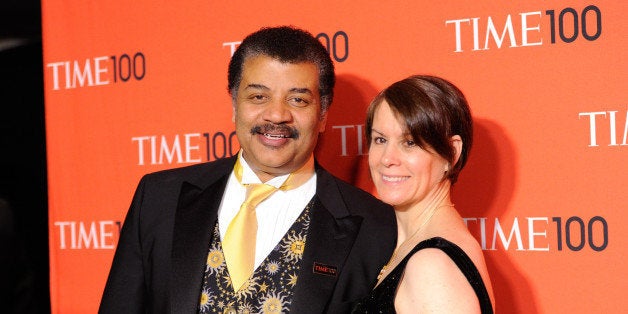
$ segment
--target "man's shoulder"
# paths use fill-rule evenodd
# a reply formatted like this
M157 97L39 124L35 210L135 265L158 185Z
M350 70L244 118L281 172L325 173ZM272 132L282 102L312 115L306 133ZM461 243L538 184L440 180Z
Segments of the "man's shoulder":
M230 157L207 162L157 171L144 175L142 180L149 181L186 181L195 182L199 180L206 181L215 178L221 177L231 172L236 158Z
M334 175L320 166L317 170L317 174L321 184L319 188L337 189L342 196L346 205L354 210L371 210L375 208L383 208L390 209L390 205L383 202L368 192Z
M396 220L393 207L385 203L366 191L346 181L335 176L321 168L317 169L318 179L321 179L317 191L318 198L325 208L336 218L355 217L360 217L361 225L364 231L363 235L366 239L364 243L378 243L380 252L388 252L387 258L394 248L396 233Z

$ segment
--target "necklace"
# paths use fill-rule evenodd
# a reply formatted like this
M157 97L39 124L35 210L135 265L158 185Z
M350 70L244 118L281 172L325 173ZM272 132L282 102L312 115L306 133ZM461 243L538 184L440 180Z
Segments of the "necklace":
M400 246L395 249L388 263L384 265L379 274L377 278L379 284L386 274L390 268L394 268L397 264L397 260L399 256L405 257L409 250L409 246L414 245L414 239L428 222L430 221L439 208L444 207L454 207L454 204L446 204L435 207L430 213L426 220L407 238L404 241ZM404 254L398 254L402 252Z

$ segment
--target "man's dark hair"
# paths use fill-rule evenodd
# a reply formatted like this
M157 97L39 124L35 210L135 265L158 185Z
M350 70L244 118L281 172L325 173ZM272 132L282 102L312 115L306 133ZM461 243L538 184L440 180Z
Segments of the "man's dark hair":
M310 62L317 66L319 73L319 89L322 112L326 112L332 102L335 79L334 66L327 50L310 32L290 26L282 26L278 27L265 27L247 36L235 51L230 61L228 71L228 90L234 100L242 77L242 68L246 59L254 56L265 55L285 63L297 63Z

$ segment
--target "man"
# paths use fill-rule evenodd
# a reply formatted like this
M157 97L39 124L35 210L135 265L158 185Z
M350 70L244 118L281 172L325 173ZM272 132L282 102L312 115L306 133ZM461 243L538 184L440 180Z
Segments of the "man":
M217 313L347 313L355 301L367 294L374 285L379 271L393 251L396 240L396 224L393 210L368 194L334 177L315 162L313 154L319 134L324 131L328 109L332 101L335 79L333 63L322 44L308 32L291 27L262 28L248 36L236 50L229 64L228 87L233 103L233 117L241 149L238 156L201 164L146 175L140 182L124 224L100 307L99 313ZM255 207L252 213L239 208L255 183L277 190ZM255 226L229 233L239 221L240 213L256 218ZM253 238L236 245L230 244L252 231ZM243 249L252 245L253 252Z

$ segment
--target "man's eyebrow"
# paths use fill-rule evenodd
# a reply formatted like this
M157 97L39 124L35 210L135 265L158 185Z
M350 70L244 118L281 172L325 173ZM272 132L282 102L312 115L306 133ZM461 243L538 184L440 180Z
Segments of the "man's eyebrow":
M267 90L271 89L262 84L258 84L252 83L254 84L248 84L245 88L245 89L249 89L253 88L254 89L260 89Z
M311 95L313 95L313 92L308 88L292 88L291 87L290 92L303 93Z
M289 90L289 92L294 93L299 93L313 95L313 92L308 88L302 88L294 87ZM270 90L270 88L262 84L251 83L246 86L245 89L253 89Z

